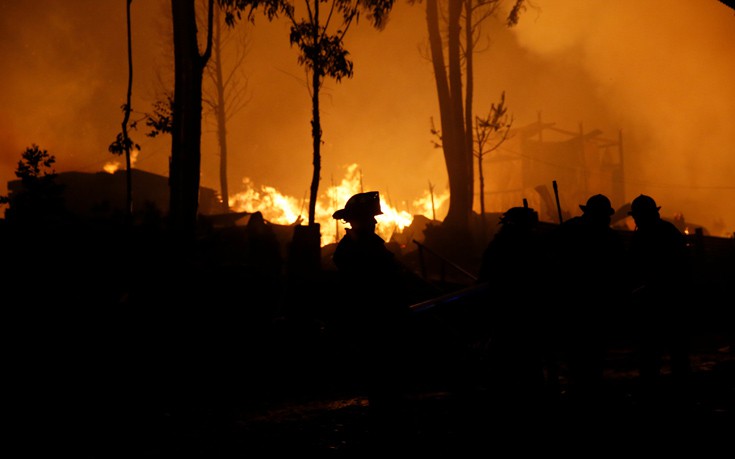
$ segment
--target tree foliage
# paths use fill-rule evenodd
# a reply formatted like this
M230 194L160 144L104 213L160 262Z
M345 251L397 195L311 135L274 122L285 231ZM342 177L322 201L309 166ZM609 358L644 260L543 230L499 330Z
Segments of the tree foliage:
M52 165L56 162L55 156L49 154L47 150L40 149L38 145L32 143L32 146L27 148L22 154L17 166L15 175L22 180L25 185L40 183L49 182L55 179L57 175Z
M160 100L154 101L153 110L151 113L146 113L144 117L145 125L150 129L145 135L152 138L156 137L160 134L171 134L173 113L172 114L173 97L169 95L165 101Z
M57 175L53 166L57 159L46 150L40 148L37 144L33 144L22 153L21 158L18 162L15 174L21 181L22 186L7 196L0 196L0 204L9 204L5 217L10 221L26 223L30 224L50 221L59 217L63 211L63 200L62 196L63 188L60 184L56 183Z
M127 129L118 133L115 140L108 146L108 151L115 155L120 156L124 154L129 154L130 151L134 149L140 150L140 145L133 140L129 135ZM124 116L129 117L130 111L126 103L120 108L127 114ZM132 129L136 127L135 123L131 124Z

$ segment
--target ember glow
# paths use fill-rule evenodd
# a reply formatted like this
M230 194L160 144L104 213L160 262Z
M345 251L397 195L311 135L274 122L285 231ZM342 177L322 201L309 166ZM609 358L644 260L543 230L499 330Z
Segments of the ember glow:
M234 195L228 203L234 212L261 212L266 220L272 223L284 225L301 224L309 218L306 214L308 205L306 194L303 198L287 196L270 186L261 186L258 190L251 179L245 178L242 183L244 190ZM351 164L346 169L345 175L339 184L332 185L326 188L317 201L315 221L320 225L322 246L338 241L343 233L343 222L332 219L332 214L343 206L352 195L369 190L363 189L359 165ZM425 195L413 201L408 208L397 208L387 201L385 193L381 193L381 207L383 214L375 217L378 222L376 232L385 240L389 240L393 233L402 231L411 224L415 215L423 215L432 220L433 214L445 216L448 193L433 196L434 206L433 213L431 205L432 197L428 190Z

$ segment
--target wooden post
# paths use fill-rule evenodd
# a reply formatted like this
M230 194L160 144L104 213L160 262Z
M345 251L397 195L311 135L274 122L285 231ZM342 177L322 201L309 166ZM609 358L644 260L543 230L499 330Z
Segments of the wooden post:
M561 210L559 197L558 188L556 180L555 179L552 183L555 196L556 203L559 221L560 226L563 223L562 212Z

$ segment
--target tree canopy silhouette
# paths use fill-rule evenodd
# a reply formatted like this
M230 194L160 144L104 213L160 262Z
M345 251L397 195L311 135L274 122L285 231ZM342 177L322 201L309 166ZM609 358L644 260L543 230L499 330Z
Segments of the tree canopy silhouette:
M49 223L56 221L63 216L64 207L63 202L63 186L56 182L57 175L53 167L57 158L35 144L33 144L24 150L18 163L15 174L21 181L22 187L7 196L0 196L0 204L10 205L6 211L6 220L18 224L35 225Z

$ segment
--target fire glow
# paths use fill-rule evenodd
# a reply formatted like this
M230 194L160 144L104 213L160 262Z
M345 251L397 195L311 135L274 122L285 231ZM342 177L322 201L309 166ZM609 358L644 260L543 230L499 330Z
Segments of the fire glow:
M306 213L308 203L307 198L300 199L282 194L272 186L262 186L258 190L252 180L246 177L243 181L244 190L232 196L229 201L229 205L233 212L261 212L266 220L274 224L287 225L303 224L307 219ZM340 183L329 186L319 197L316 204L315 220L320 226L322 246L336 242L343 233L343 222L332 219L332 214L343 206L352 195L369 190L363 188L358 164L352 164L347 167L345 175ZM390 202L387 194L376 188L381 193L381 207L383 214L375 217L378 222L376 232L385 240L389 240L393 233L402 231L411 224L415 215L423 215L430 219L436 219L435 215L446 214L445 205L449 197L448 191L438 195L425 190L420 198L415 199L407 209L399 209Z

